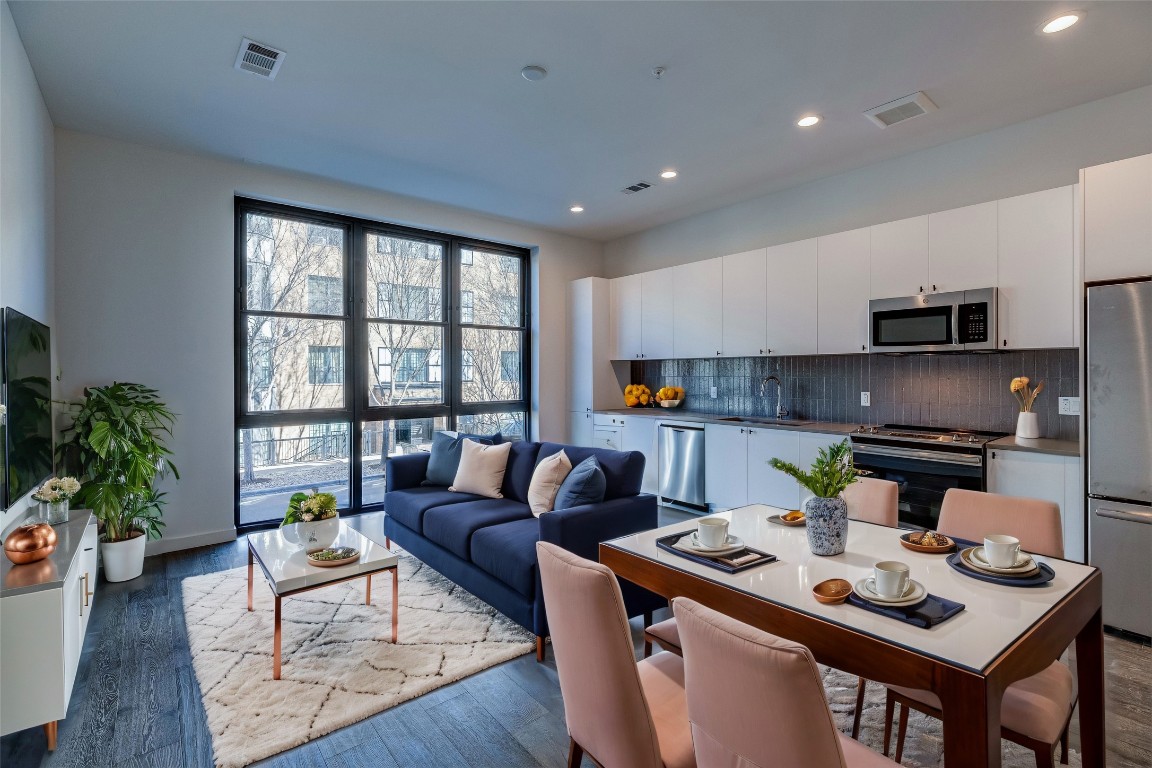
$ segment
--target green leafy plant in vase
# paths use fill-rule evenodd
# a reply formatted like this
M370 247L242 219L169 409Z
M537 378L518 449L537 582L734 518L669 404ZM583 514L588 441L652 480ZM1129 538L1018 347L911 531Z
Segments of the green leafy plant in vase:
M821 448L810 470L806 472L793 464L773 457L769 462L770 466L788 475L814 495L803 502L809 547L814 554L824 556L840 554L845 551L847 532L847 504L842 495L843 490L857 480L858 473L852 462L851 448L848 439L840 443Z
M296 493L291 497L285 517L281 524L280 529L283 538L290 543L310 551L330 547L339 534L339 520L336 496L313 489L312 494Z

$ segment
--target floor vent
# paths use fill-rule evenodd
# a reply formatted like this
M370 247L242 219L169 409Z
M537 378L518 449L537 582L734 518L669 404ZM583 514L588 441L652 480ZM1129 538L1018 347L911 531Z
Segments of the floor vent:
M923 92L917 92L864 111L864 115L878 126L884 128L928 113L939 109Z
M639 181L621 190L624 194L633 194L642 191L651 187L652 185L646 182Z
M282 63L285 53L256 42L244 37L234 65L236 69L249 72L271 80L275 78Z

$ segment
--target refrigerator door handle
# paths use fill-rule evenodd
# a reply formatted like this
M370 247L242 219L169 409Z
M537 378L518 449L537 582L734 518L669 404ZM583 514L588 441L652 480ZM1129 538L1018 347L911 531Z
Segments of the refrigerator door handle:
M1095 508L1095 514L1101 517L1110 518L1130 522L1152 525L1152 512L1130 511L1115 510L1101 507Z

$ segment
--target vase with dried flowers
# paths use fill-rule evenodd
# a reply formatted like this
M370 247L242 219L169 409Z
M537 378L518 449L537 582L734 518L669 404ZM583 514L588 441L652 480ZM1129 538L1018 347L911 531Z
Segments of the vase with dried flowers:
M37 491L32 494L32 498L40 502L45 507L46 511L42 516L47 523L54 525L68 521L70 501L81 489L81 483L74 477L67 476L61 478L53 477L46 481Z
M1022 376L1011 379L1010 390L1020 406L1017 424L1016 437L1029 439L1040 437L1038 417L1032 410L1035 401L1044 388L1044 382L1040 382L1032 389L1029 377Z

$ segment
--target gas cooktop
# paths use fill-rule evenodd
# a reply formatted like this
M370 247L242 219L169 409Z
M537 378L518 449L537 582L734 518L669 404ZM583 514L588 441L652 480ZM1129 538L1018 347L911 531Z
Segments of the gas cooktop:
M981 445L1007 435L1001 432L988 432L947 428L927 427L897 424L885 424L880 426L860 426L852 433L853 437L866 436L880 442L961 443L975 445Z

